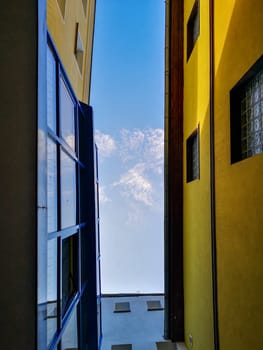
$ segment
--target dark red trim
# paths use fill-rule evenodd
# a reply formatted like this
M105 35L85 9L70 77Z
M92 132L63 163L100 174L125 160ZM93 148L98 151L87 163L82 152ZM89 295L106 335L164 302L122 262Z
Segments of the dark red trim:
M169 58L169 113L166 138L168 142L166 160L167 160L166 185L166 217L165 238L166 270L165 274L166 278L166 336L173 341L184 341L184 301L183 278L183 36L184 0L169 0L170 11Z

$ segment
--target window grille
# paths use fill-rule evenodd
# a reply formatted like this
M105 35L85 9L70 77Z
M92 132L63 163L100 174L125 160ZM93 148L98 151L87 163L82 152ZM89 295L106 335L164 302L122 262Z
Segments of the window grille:
M263 152L263 58L260 58L255 64L245 75L237 85L230 91L231 117L231 162L233 163L253 156Z

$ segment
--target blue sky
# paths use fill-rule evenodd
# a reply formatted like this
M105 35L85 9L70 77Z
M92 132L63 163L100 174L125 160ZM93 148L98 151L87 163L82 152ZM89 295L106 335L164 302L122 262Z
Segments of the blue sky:
M164 0L97 0L91 91L91 104L94 110L95 137L99 150L99 157L101 240L102 289L103 293L138 292L163 292L163 135L164 95Z

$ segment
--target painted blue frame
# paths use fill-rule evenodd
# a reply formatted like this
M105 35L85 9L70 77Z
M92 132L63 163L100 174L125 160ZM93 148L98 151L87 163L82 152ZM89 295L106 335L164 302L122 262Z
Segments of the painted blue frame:
M47 155L47 140L48 136L56 145L57 153L57 230L47 234L47 204L43 205L45 211L39 216L38 237L38 296L42 294L42 302L38 304L38 350L47 349L47 344L49 350L60 350L62 337L72 315L77 307L78 317L78 329L79 349L84 350L97 350L100 342L100 335L98 338L97 313L97 272L100 280L100 273L97 269L96 245L98 232L97 228L98 220L96 212L98 205L95 184L97 180L95 176L97 159L94 155L95 146L93 132L93 112L91 107L78 101L64 69L51 37L47 30L45 25L39 27L39 80L38 103L39 107L38 118L38 127L41 131L43 142L39 142L38 177L38 195L45 204L47 202L46 175ZM74 161L76 172L76 224L62 229L61 224L61 189L60 156L61 149ZM77 234L78 244L77 263L78 267L77 272L77 289L63 313L60 301L62 297L62 240L72 236ZM57 239L58 246L57 253L57 309L57 330L48 346L47 341L47 240ZM60 132L59 120L60 116L59 105L59 79L61 75L75 106L75 133L76 145L74 151L67 145ZM47 72L46 57L47 44L56 62L56 115L57 131L55 132L48 127L46 117L47 113L46 102L46 76Z

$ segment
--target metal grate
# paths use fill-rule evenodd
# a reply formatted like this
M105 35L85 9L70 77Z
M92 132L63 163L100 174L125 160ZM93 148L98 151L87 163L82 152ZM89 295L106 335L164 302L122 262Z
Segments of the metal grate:
M128 302L118 302L120 303L115 303L115 307L114 311L115 313L124 312L128 312L132 311L130 309L130 303Z
M243 159L263 152L263 69L245 86L241 94L241 158Z
M117 345L112 345L111 348L111 350L132 350L132 344L115 344Z
M160 300L150 300L152 301L147 301L147 309L148 311L152 311L163 310L163 306L162 308Z

